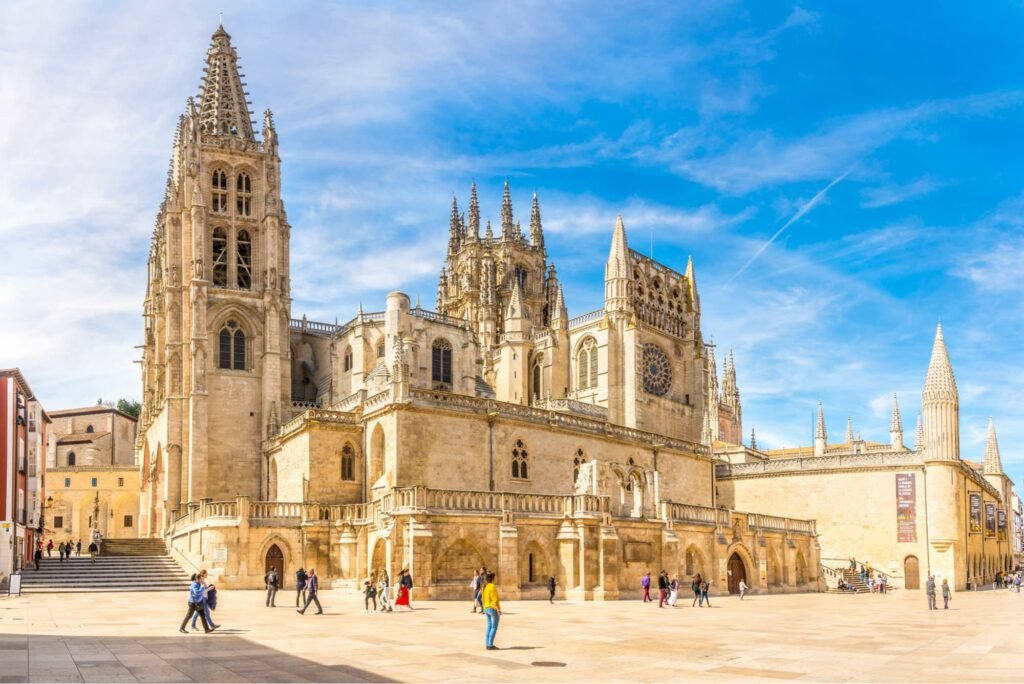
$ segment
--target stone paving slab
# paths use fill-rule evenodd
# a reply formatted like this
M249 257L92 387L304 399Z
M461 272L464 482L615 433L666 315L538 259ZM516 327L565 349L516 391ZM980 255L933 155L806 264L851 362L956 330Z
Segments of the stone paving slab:
M0 598L0 682L114 682L537 681L803 681L852 682L929 681L1024 681L1024 641L1021 637L1024 594L986 592L957 594L957 610L928 612L923 594L900 591L887 596L801 595L716 598L716 607L663 609L637 602L581 603L507 602L498 635L499 652L483 649L484 618L469 611L469 602L418 602L419 609L411 613L365 614L358 594L341 590L321 593L327 615L297 615L292 607L264 608L262 591L223 591L215 618L224 627L212 635L176 632L186 610L184 594L161 592L121 594L41 594Z

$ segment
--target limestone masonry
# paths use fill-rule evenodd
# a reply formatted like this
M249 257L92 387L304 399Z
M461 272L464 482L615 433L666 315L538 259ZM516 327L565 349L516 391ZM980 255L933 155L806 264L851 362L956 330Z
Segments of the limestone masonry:
M377 311L359 311L343 325L292 318L288 219L282 202L278 132L268 109L257 139L230 36L220 27L212 36L201 94L188 100L174 139L169 176L150 249L142 369L143 405L135 447L141 485L139 533L163 538L185 566L206 567L224 585L257 587L271 565L289 576L299 567L315 567L326 585L353 587L372 572L411 570L419 596L466 598L474 567L496 569L504 597L541 596L551 575L568 598L612 599L637 593L642 573L664 570L682 579L701 572L719 592L735 591L741 578L756 591L816 591L824 587L822 556L868 560L911 588L930 570L963 585L1011 564L1009 483L994 452L980 471L959 458L957 389L940 329L925 388L923 442L904 447L899 412L894 408L892 444L828 444L822 416L820 443L806 453L782 454L745 447L736 364L729 353L720 385L713 347L703 342L699 294L692 260L681 273L630 248L621 216L611 230L603 309L570 318L555 266L548 260L539 199L534 195L525 232L505 185L499 226L482 225L475 185L465 214L453 198L435 311L412 304L406 293L392 292ZM973 495L996 511L994 534L971 528Z

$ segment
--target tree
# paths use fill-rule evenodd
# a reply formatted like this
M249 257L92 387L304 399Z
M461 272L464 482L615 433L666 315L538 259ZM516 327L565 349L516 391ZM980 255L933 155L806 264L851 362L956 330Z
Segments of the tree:
M137 401L122 398L118 400L116 407L119 411L137 418L139 417L141 410L141 404Z

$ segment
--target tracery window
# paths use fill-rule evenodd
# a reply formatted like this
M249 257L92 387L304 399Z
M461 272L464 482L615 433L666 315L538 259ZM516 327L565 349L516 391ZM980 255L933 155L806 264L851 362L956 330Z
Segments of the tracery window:
M437 338L432 345L432 381L434 389L439 389L446 390L451 388L452 378L452 346L448 341L442 338Z
M526 291L528 272L525 266L517 264L514 269L514 275L515 281L519 283L520 289L524 294Z
M218 367L222 369L235 370L245 370L245 334L234 319L230 319L219 333L219 360Z
M244 289L250 289L252 284L252 243L249 232L244 230L239 231L236 243L237 247L237 283L239 288Z
M252 183L249 175L245 173L240 173L236 179L236 211L237 215L245 217L251 216L252 194Z
M345 372L351 371L353 364L353 355L351 347L346 347L343 358L343 368Z
M597 385L598 357L598 352L596 343L593 338L588 337L580 346L577 356L576 362L577 370L577 388L581 390L595 389Z
M355 481L355 453L353 447L349 444L345 444L342 450L341 463L341 479L347 481Z
M214 228L212 241L213 271L213 285L223 287L227 285L228 276L227 273L227 256L228 246L226 230L222 227Z
M645 392L658 396L663 396L667 394L671 387L673 375L670 361L663 351L657 346L653 344L644 344L642 351L642 366L643 388Z
M583 463L585 463L585 456L582 448L577 448L573 462L573 481L574 485L579 479L580 468Z
M512 477L516 479L528 479L528 452L522 440L517 440L512 451L512 468L511 466Z
M211 209L213 213L222 214L227 214L228 198L228 184L226 171L220 170L214 170L211 176Z

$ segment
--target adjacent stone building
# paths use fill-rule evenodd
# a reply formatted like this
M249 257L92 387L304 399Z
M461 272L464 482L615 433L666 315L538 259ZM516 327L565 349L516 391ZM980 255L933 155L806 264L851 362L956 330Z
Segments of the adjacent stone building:
M139 530L140 475L135 452L137 419L112 407L97 406L55 411L50 414L53 422L48 434L46 449L46 474L48 498L45 520L45 535L56 543L70 539L88 544L94 530L98 530L105 538L136 538Z

